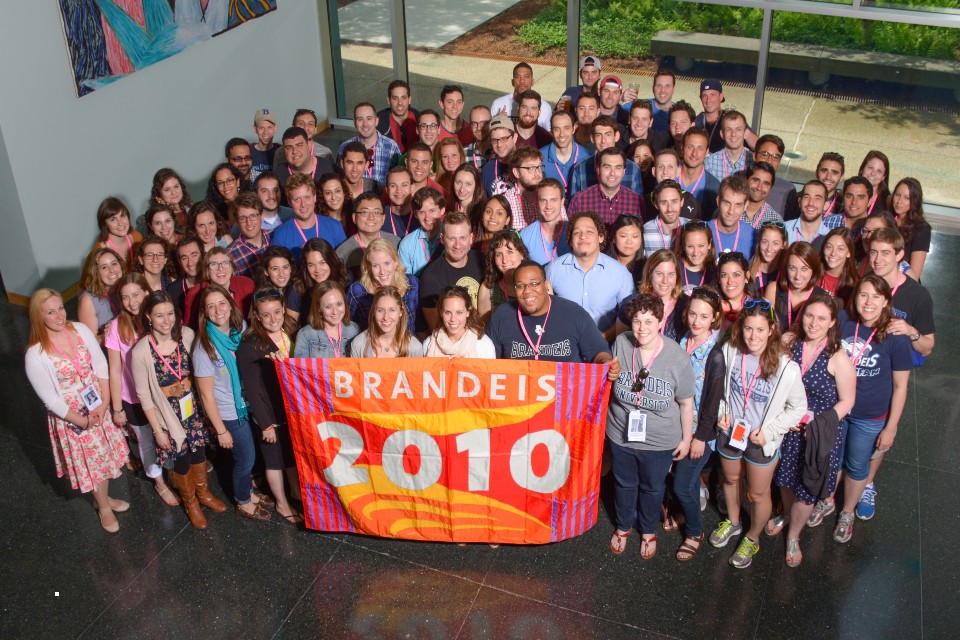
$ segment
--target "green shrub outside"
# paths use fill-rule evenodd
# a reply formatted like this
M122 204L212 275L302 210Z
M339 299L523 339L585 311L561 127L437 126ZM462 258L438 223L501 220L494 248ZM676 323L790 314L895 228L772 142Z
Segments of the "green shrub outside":
M650 56L650 39L660 30L690 31L760 38L763 10L662 0L627 0L608 2L597 0L583 0L581 6L581 50L604 56L626 58ZM863 51L875 51L960 61L960 29L921 26L777 11L774 15L772 33L774 41L821 45ZM553 49L566 49L566 0L551 0L546 8L517 30L519 41L541 53ZM960 8L960 0L901 0L900 5L908 4Z

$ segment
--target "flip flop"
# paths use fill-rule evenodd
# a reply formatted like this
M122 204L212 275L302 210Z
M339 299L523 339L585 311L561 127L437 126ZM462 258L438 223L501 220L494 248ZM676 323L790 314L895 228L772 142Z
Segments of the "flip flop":
M620 555L625 551L627 543L626 539L631 535L632 529L625 532L618 531L616 529L610 542L610 550L616 555Z
M649 538L641 538L641 546L640 555L643 560L650 560L657 554L657 539L656 535L653 535ZM652 552L649 550L652 546Z

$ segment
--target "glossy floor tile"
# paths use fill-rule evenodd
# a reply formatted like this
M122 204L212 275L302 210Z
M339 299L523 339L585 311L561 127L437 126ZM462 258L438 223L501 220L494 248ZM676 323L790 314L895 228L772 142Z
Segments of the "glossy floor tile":
M646 562L639 558L639 535L632 535L625 555L613 556L607 547L613 528L608 480L597 526L578 538L549 546L523 547L417 543L305 531L276 520L255 524L228 513L208 515L209 529L194 531L181 509L164 507L143 475L126 474L111 483L113 495L131 501L131 511L120 515L121 533L112 536L102 532L90 501L55 476L43 409L24 379L22 360L26 323L21 312L0 301L0 492L2 575L0 582L0 636L4 638L385 638L535 639L774 638L955 638L959 624L960 563L955 550L960 543L960 375L955 363L960 352L960 291L954 274L960 261L960 237L938 235L923 278L934 297L938 328L936 354L914 375L897 444L878 475L877 517L868 522L856 521L853 539L845 546L832 541L833 519L802 533L803 564L794 570L784 566L784 538L761 538L761 551L750 568L738 572L727 564L735 544L719 550L706 545L692 562L681 564L673 559L681 534L658 532L658 556ZM721 519L712 503L705 514L708 532ZM224 496L214 473L213 490Z

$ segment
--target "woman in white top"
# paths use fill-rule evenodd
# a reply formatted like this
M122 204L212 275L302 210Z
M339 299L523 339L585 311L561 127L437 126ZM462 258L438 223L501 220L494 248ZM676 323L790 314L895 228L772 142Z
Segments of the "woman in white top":
M439 295L437 306L440 316L441 323L433 333L424 340L423 349L425 357L471 358L492 359L496 357L495 347L490 338L485 335L476 310L466 289L459 286L451 286L443 289Z
M119 477L129 451L121 430L114 424L108 411L110 404L110 392L107 363L96 337L84 324L67 321L62 298L56 291L44 288L34 293L29 302L30 331L25 359L26 374L33 388L48 410L48 426L58 477L68 476L73 488L85 493L92 492L102 527L111 534L120 530L114 513L129 510L129 503L108 496L108 481Z

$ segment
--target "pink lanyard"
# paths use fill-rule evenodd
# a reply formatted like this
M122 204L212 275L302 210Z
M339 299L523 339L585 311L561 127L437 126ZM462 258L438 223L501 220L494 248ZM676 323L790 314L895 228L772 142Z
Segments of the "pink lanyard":
M685 289L690 289L690 283L687 275L688 271L684 262L682 265L685 285ZM704 283L705 279L706 271L705 266L701 273L701 277L700 282L697 286L702 287Z
M176 352L177 354L177 369L175 372L167 359L160 353L152 335L148 339L151 346L166 368L178 381L182 381L184 376L181 367L181 362L180 345L178 341Z
M753 219L751 221L751 225L755 229L759 229L762 223L763 216L768 207L767 203L765 201L763 206Z
M879 194L876 190L870 201L867 208L867 216L871 215L877 199Z
M827 341L825 337L819 346L815 351L812 357L808 361L805 354L806 352L806 342L801 342L801 376L804 376L825 348Z
M875 335L877 330L875 327L861 349L855 353L851 354L851 359L855 368L857 367L863 355L865 354L868 347ZM854 339L852 349L855 349L857 344L859 332L860 323L856 324Z
M129 233L125 238L128 248L128 252L127 256L125 260L129 263L132 257L132 251L133 247L131 239ZM108 234L107 242L114 251L118 254L120 254L119 250L113 242Z
M719 223L716 223L713 228L715 234L716 244L719 249L718 254L725 253L722 243L720 234ZM738 220L737 224L737 228L734 245L731 251L736 253L738 246L741 228L740 227L740 223Z
M311 179L315 181L315 176L318 165L318 163L315 156L314 159L314 166L310 174L311 175ZM293 169L288 164L288 171L289 175L293 175L294 173ZM312 150L311 153L312 155Z
M541 241L544 254L548 262L556 258L558 254L560 239L563 232L564 224L562 221L555 241L552 254L548 252L543 229L543 221L540 223Z
M534 351L534 360L539 360L539 350L541 342L546 331L547 324L552 306L552 300L549 300L547 312L536 343L533 343L528 333L522 320L521 312L519 306L517 311L518 321L519 325L527 343Z
M663 318L660 323L660 333L664 335L666 324L676 305L676 300L671 299L670 305L665 305Z
M412 222L414 218L414 213L411 211L408 218L407 225L406 223L405 235L408 235L410 233L410 229Z
M787 309L788 327L793 325L793 314L792 293L789 286L787 287L788 311ZM798 306L801 310L813 292L813 288L812 286Z
M741 352L741 381L744 392L744 397L743 410L745 415L746 412L750 396L759 379L762 368L762 362L758 363L758 367L754 373L751 383L748 388L746 382L745 359L745 353Z
M759 289L761 296L765 288L769 281L765 283L763 280L764 272L758 270L757 279Z
M894 296L901 285L906 281L906 276L902 273L898 273L898 279L897 284L892 288L891 293L891 305Z
M692 186L689 190L683 183L682 175L678 176L678 182L683 189L693 194L698 188L705 174L705 168L701 167L701 172L699 176Z
M656 220L659 234L661 238L664 248L672 250L672 244L667 242L667 236L664 235L664 231L659 215ZM671 236L675 237L680 229L679 222L678 220L678 225L675 231L670 234Z
M566 178L564 175L564 171L559 163L554 162L555 167L559 175L564 188L564 192L566 192L568 187L568 183ZM572 166L575 166L577 162L579 153L579 148L574 142L575 149Z
M687 340L686 349L687 355L692 355L697 349L705 344L709 339L711 333L707 333L703 340L697 344L688 333Z
M69 356L61 350L51 341L53 347L62 357L70 362L78 375L81 375L81 371L78 344L74 344L71 337L68 328L67 331L67 340L73 355Z
M355 236L357 242L361 250L366 251L366 247L362 242L360 238L360 234L358 232ZM378 231L378 239L382 239L382 235L380 231Z
M295 228L297 229L305 245L308 239L301 228L298 222L295 222ZM315 216L315 238L319 238L319 219Z
M722 155L723 164L724 168L724 177L728 177L731 174L728 164L726 149L724 149ZM734 169L736 169L736 162L733 162ZM743 157L743 152L741 152L741 157Z
M338 331L336 341L330 332L324 330L334 350L336 357L342 357L342 323L337 326Z
M795 241L806 241L802 235L800 228L800 222L797 220L797 224L794 228L795 232ZM812 245L821 235L818 231L814 237L808 241Z
M644 365L641 352L639 357L640 365L639 371L635 367L637 359L638 346L634 346L631 359L631 374L634 384L644 384L646 379L650 375L655 360L662 350L664 345L662 337L660 336L657 347L648 363ZM637 392L637 404L640 405L643 388Z
M426 262L429 263L431 254L428 250L427 244L425 240L425 235L419 239L420 241L425 258Z
M836 193L827 205L824 210L824 215L828 214L826 213L832 211L835 204L837 198L837 194Z
M399 235L396 228L394 216L392 212L392 207L388 207L386 214L390 222L393 235Z

